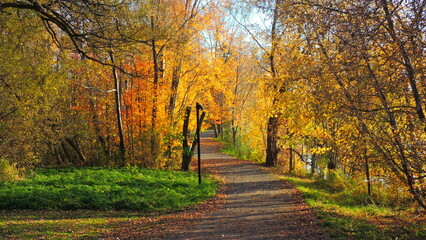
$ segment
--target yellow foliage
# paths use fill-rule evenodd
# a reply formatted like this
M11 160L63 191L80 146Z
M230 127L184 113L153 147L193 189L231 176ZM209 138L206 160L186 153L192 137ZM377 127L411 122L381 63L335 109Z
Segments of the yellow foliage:
M6 160L2 158L0 158L0 181L13 181L20 180L21 178L19 171L16 167L16 164L11 164Z

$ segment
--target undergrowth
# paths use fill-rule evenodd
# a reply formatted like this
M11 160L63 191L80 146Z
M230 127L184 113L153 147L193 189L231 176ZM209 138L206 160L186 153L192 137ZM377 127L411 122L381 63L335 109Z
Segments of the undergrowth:
M16 168L16 164L10 164L7 160L0 157L0 181L13 181L18 180L21 178L19 170Z
M182 208L205 200L213 196L218 185L216 181L208 178L199 186L196 175L190 172L180 172L143 169L135 167L117 168L107 168L92 167L88 168L57 168L36 170L34 176L23 180L11 182L0 181L0 209L14 210L19 209L48 210L74 210L81 209L104 210L134 210L148 212Z
M224 130L219 136L218 140L221 141L224 147L220 150L224 153L235 157L241 159L245 160L249 160L257 162L261 162L263 160L263 156L262 153L258 152L247 144L241 136L240 134L236 134L235 144L234 144L231 131L229 128L225 128Z
M302 193L308 204L315 209L322 224L327 230L333 239L426 239L426 223L424 214L418 212L407 202L398 202L399 204L383 201L375 201L365 193L365 189L353 180L338 179L338 176L328 180L317 180L292 176L286 176L285 179L293 183ZM377 191L377 194L390 194Z

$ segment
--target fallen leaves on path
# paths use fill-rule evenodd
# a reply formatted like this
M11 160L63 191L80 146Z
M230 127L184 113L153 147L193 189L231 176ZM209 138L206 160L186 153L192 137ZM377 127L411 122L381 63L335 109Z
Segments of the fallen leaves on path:
M116 228L105 235L106 239L214 239L218 237L229 239L237 239L249 236L258 239L330 239L319 226L319 222L312 210L306 204L298 191L289 183L276 179L271 176L265 179L256 179L260 176L271 175L260 169L257 164L243 160L239 160L234 158L224 159L220 152L220 143L209 138L202 140L202 152L209 153L212 158L203 160L202 165L203 173L212 174L221 179L223 183L221 188L215 199L203 203L191 209L181 212L158 216L135 218L128 221L118 223ZM229 174L236 178L240 176L246 180L242 182L228 182ZM192 168L196 171L196 161L192 162ZM266 214L262 211L272 211L273 215ZM258 220L259 218L269 217L263 222ZM234 172L236 168L237 172L223 174L229 170ZM216 152L219 157L214 158ZM222 213L229 214L222 217ZM241 168L241 172L237 171Z

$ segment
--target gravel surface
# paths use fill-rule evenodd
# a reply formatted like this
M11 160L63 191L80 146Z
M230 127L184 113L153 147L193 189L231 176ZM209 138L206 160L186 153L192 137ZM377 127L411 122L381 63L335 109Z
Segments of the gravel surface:
M162 236L166 239L329 239L328 235L318 226L318 221L313 212L306 204L298 191L290 184L278 178L260 165L247 161L239 160L220 152L220 144L212 139L212 132L204 133L201 140L202 166L203 171L207 171L217 175L224 180L223 200L216 209L208 212L178 231Z

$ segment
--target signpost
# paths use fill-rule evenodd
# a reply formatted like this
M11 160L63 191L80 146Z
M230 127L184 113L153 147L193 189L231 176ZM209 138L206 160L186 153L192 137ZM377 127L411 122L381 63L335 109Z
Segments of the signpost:
M196 105L197 124L197 146L198 164L198 181L200 185L201 183L201 160L200 143L200 133L201 125L199 111L204 109L203 108L198 102Z

